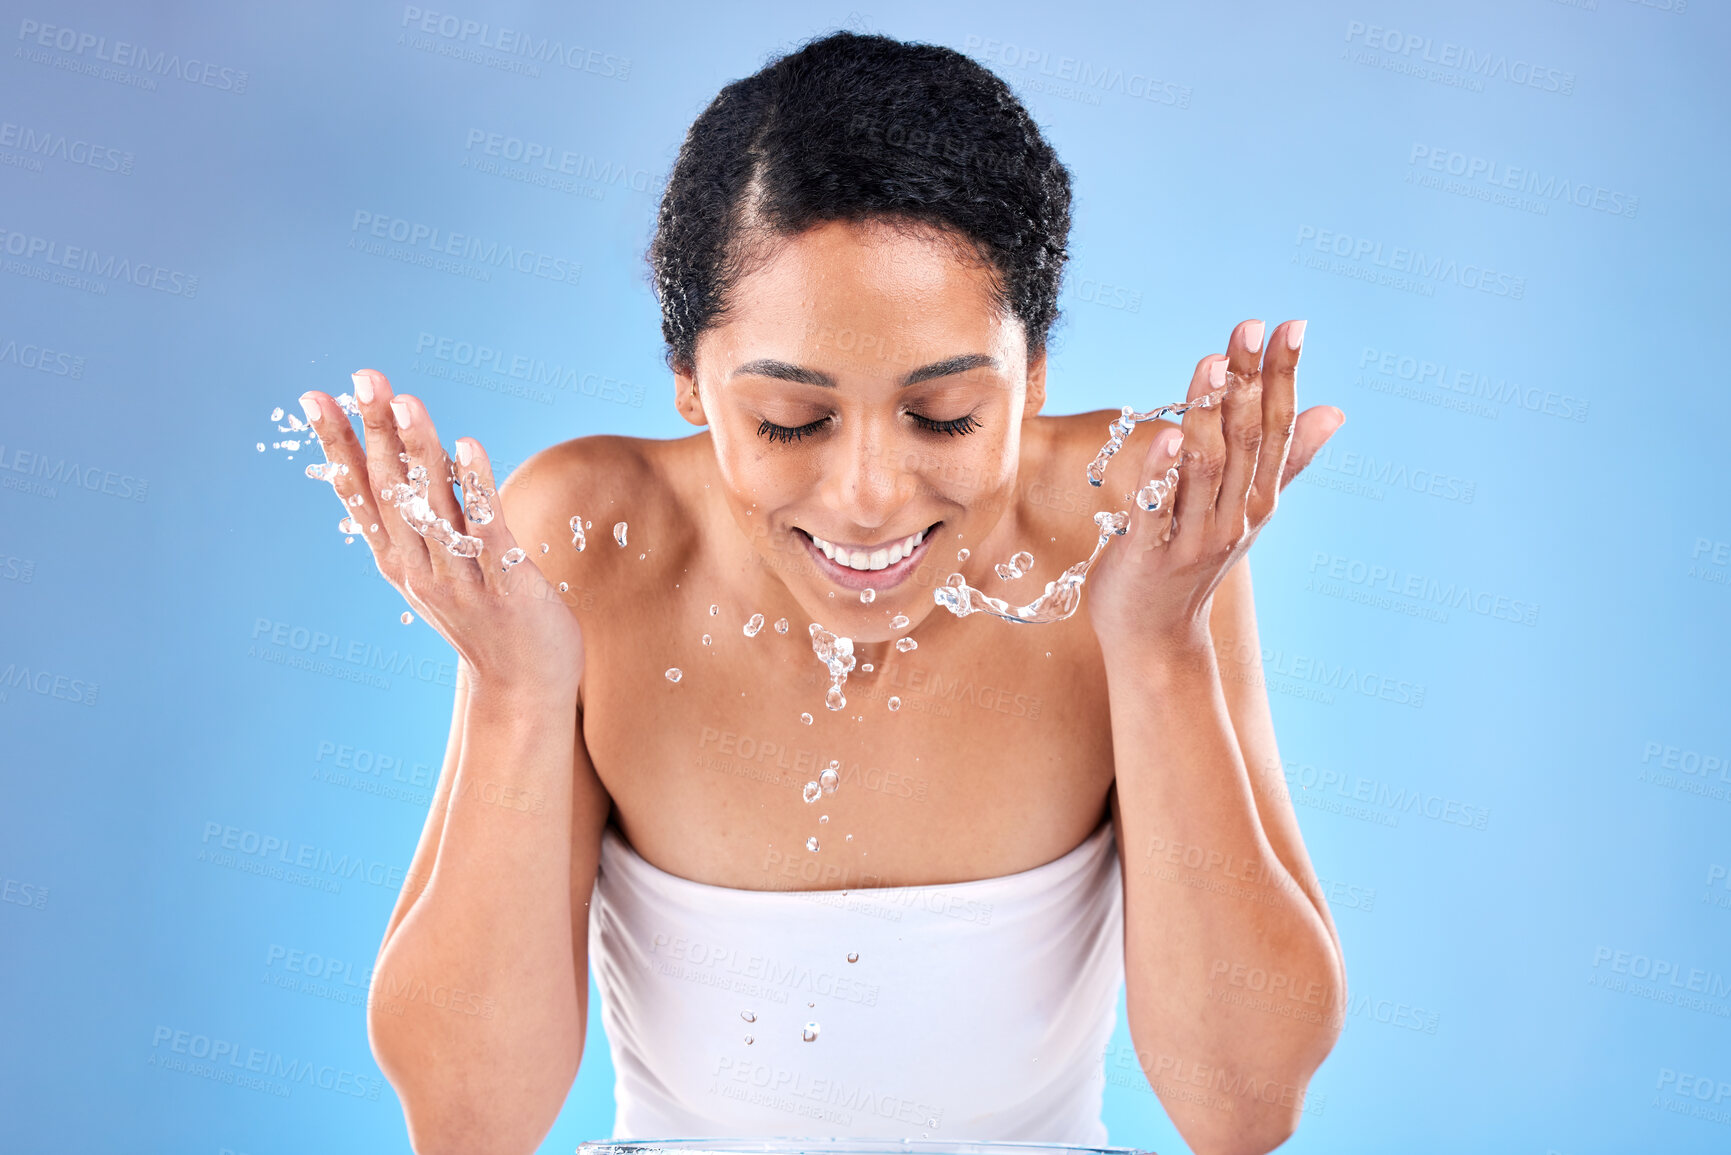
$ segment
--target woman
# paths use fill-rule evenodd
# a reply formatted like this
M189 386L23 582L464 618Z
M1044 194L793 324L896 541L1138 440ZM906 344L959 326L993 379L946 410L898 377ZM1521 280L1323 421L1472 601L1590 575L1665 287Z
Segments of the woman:
M617 1135L873 1135L1100 1142L1101 1065L1122 977L1137 1061L1196 1152L1268 1151L1294 1130L1307 1080L1332 1046L1345 981L1337 938L1286 797L1260 672L1220 656L1259 652L1246 549L1273 512L1278 491L1345 418L1329 406L1294 415L1294 375L1304 323L1244 322L1194 370L1192 399L1236 376L1223 403L1136 428L1097 491L1084 478L1113 412L1044 416L1046 355L1069 229L1069 176L1004 83L953 50L843 33L822 39L725 88L692 126L666 189L651 255L680 415L708 431L674 441L588 435L539 451L497 489L482 446L459 438L453 468L424 406L371 369L354 374L365 450L326 393L302 399L383 573L461 655L449 746L430 814L379 954L369 1026L376 1058L400 1096L416 1151L530 1152L553 1123L579 1066L593 966L619 1080ZM1018 603L1096 545L1095 509L1132 513L1088 580L1082 609L1063 623L1026 626L939 611L932 593L952 573ZM467 510L439 483L425 498L479 556L456 554L387 508L414 487L414 468L466 481ZM1301 1014L1232 998L1234 976L1274 974ZM1122 497L1177 462L1182 480L1167 508L1144 513ZM1032 576L1000 578L994 567L1026 549Z

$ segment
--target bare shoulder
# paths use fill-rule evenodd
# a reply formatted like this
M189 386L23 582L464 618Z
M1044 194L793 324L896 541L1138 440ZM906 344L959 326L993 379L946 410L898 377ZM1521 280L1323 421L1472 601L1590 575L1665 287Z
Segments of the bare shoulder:
M555 443L529 456L499 486L500 502L514 536L554 584L565 583L573 610L583 616L612 600L606 591L632 586L626 578L651 576L687 549L691 523L680 487L694 474L698 436L668 440L609 435L590 435ZM584 547L577 549L576 519L581 519Z

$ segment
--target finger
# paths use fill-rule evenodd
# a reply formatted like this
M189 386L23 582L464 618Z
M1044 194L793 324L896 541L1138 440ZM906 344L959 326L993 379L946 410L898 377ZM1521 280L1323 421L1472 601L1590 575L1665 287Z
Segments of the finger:
M1307 321L1289 320L1278 327L1270 338L1264 359L1262 377L1262 449L1246 513L1253 525L1259 525L1273 513L1278 493L1293 474L1287 473L1296 411L1296 371Z
M1257 465L1262 434L1262 387L1260 371L1265 324L1259 320L1247 320L1237 326L1229 341L1228 368L1234 379L1233 386L1221 403L1221 420L1226 456L1215 514L1215 523L1229 531L1235 540L1247 531L1247 505Z
M1221 482L1225 451L1218 406L1195 406L1182 415L1182 442L1179 463L1181 478L1172 533L1175 539L1196 540L1210 523ZM1213 354L1198 362L1186 400L1194 400L1224 384L1228 360L1226 356Z
M406 452L397 432L396 420L389 403L393 395L388 379L378 371L363 369L352 374L357 405L362 415L366 450L367 484L382 513L378 520L390 545L381 558L381 570L394 581L408 571L431 572L431 562L427 545L422 538L403 518L392 502L380 495L406 482L408 466L399 457Z
M1333 406L1315 406L1297 416L1292 448L1281 482L1282 488L1306 466L1320 449L1345 422L1344 412Z
M1147 453L1142 474L1145 483L1136 495L1137 506L1145 511L1143 515L1132 520L1131 533L1143 542L1145 549L1162 548L1169 540L1172 532L1177 476L1170 472L1177 462L1182 433L1177 425L1160 420L1161 427ZM1152 511L1146 509L1150 500L1158 503Z
M430 416L420 398L400 393L391 399L390 405L410 468L424 467L427 475L426 499L434 514L449 524L451 535L467 534L463 509L459 505L452 490L453 465L440 442ZM465 581L477 582L482 579L473 559L454 553L436 538L427 538L425 543L431 569L436 573Z
M379 517L379 505L367 482L367 464L360 444L347 417L335 400L325 393L313 390L302 395L299 399L308 421L313 427L327 462L337 467L328 478L342 505L345 515L360 525L360 534L373 551L376 561L380 551L389 548Z
M475 561L480 577L493 592L505 592L518 587L517 569L538 569L526 555L514 564L505 564L512 551L520 548L508 525L499 497L489 455L475 438L463 437L456 440L458 477L463 483L469 515L467 533L482 540L481 550Z

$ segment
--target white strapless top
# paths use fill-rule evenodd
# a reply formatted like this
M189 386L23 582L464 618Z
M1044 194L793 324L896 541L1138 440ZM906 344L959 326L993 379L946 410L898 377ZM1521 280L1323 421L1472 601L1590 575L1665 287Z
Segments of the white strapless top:
M1042 1141L1102 1146L1103 1055L1110 1039L1123 972L1122 889L1112 827L1108 820L1072 851L1049 863L1016 874L956 884L819 891L749 891L697 883L652 867L609 825L604 834L589 927L589 955L616 1074L614 1139L687 1137L910 1138Z

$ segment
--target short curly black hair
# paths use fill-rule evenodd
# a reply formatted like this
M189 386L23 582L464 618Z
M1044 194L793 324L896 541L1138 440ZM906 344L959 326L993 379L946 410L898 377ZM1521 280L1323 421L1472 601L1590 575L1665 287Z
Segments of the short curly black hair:
M763 244L825 222L875 219L937 227L963 239L991 270L999 305L1024 322L1030 359L1043 351L1057 313L1071 214L1070 174L1005 81L977 62L947 47L842 31L815 39L723 89L689 127L660 202L657 229L646 257L661 310L668 367L691 371L698 335L724 318L731 290L766 252Z

